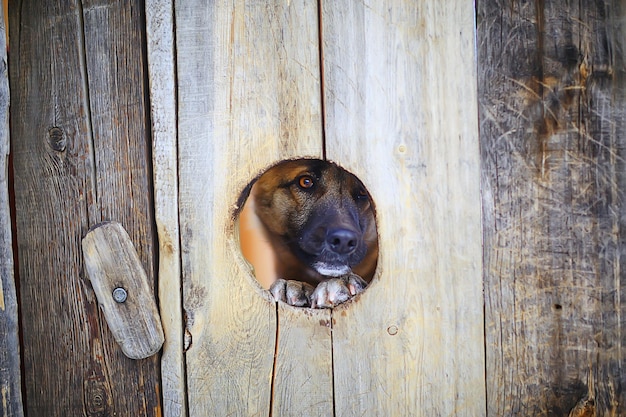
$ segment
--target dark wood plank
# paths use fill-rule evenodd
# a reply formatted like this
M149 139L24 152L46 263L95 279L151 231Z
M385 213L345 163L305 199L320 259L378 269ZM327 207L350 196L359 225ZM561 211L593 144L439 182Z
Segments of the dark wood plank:
M0 9L0 398L0 415L5 416L19 417L23 416L21 389L21 385L18 322L18 309L15 282L9 197L9 155L10 151L9 142L9 103L8 66L6 50L5 25L4 13Z
M17 231L23 324L26 398L26 411L29 416L106 415L160 415L158 356L137 362L126 358L113 339L100 313L92 290L84 277L80 242L90 226L103 220L118 220L128 231L152 283L154 277L149 158L144 90L142 21L143 5L138 2L74 3L25 2L13 2L10 11L12 45L11 49L12 133L15 169Z
M83 1L83 13L86 69L88 76L89 106L93 138L93 149L97 195L97 206L102 216L90 213L90 221L116 220L127 230L140 258L154 292L155 268L155 232L153 228L153 208L151 184L151 158L147 103L146 66L145 60L144 1L119 2L112 0ZM129 360L115 344L115 349L110 350L113 356L107 364L111 375L124 375L128 380L112 386L116 409L130 415L160 415L160 386L159 355L140 361ZM129 390L133 392L142 392L144 396L128 395ZM112 338L106 341L113 344Z
M626 331L624 321L626 288L625 269L621 266L625 256L626 208L624 201L626 185L626 79L624 49L626 11L621 1L589 2L533 1L529 2L479 1L478 6L479 95L483 177L487 391L489 416L565 416L579 404L575 415L585 407L599 415L624 415L626 376L624 372Z

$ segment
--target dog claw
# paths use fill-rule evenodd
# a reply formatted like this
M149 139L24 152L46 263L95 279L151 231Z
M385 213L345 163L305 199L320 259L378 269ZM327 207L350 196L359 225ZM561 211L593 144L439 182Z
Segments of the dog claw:
M312 308L331 308L347 301L356 295L360 293L366 288L367 284L360 276L352 273L342 277L329 279L319 284L310 296Z
M291 280L278 279L277 281L273 283L269 290L276 301L281 301L293 306L300 307L309 307L311 294L313 293L314 287L309 284L303 282Z
M300 307L325 308L332 308L347 301L356 295L364 291L367 285L366 281L356 274L351 273L340 278L331 278L322 282L315 288L309 284L299 281L279 279L268 289L276 301L281 301L292 306Z

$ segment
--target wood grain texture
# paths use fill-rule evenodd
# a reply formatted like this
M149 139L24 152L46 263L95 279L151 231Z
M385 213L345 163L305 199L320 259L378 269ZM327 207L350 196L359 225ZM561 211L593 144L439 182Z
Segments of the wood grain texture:
M109 328L115 339L126 356L132 359L144 359L153 355L159 351L164 341L163 330L152 290L133 244L124 228L118 222L105 222L93 227L82 240L82 245L86 274L91 284Z
M275 362L271 416L317 417L334 416L332 363L331 322L331 310L317 310L296 308L282 303L277 307L279 312L277 346Z
M624 45L626 10L622 1L594 2L505 2L491 0L478 2L479 85L484 217L487 392L489 416L552 416L569 415L623 416L626 402L625 375L624 272L625 191L626 65Z
M84 29L85 67L89 97L89 121L93 139L92 152L95 170L93 174L97 201L97 205L88 206L91 226L97 221L115 220L124 226L137 250L153 291L155 279L155 241L151 179L150 140L148 118L144 27L144 8L141 2L119 2L112 0L94 0L82 2L82 20ZM129 361L113 343L110 336L106 334L111 357L107 364L111 376L124 375L124 380L111 384L114 406L118 411L130 414L152 416L159 415L161 411L159 359L158 355L139 361ZM128 396L129 389L142 395Z
M163 415L170 417L186 417L187 413L183 342L182 285L180 261L181 257L178 217L177 119L176 84L174 42L174 6L172 1L148 0L145 5L146 13L146 27L152 137L154 208L159 243L158 292L161 300L160 309L162 324L166 338L161 357L161 368L163 392Z
M106 415L160 415L158 357L135 362L124 356L107 329L92 292L84 278L80 242L90 225L113 218L124 225L137 245L143 265L152 282L154 276L150 181L145 101L141 28L143 8L131 2L97 2L52 4L45 2L15 1L10 8L12 37L10 68L12 97L11 125L15 167L16 212L24 350L24 374L27 403L24 409L29 416Z
M18 318L18 307L15 281L11 224L11 217L9 199L9 160L10 146L9 123L9 106L10 98L8 78L7 45L6 41L5 14L0 9L0 415L8 417L23 417L23 404L22 399Z
M176 4L176 32L178 103L179 196L184 308L191 345L186 352L190 415L269 415L276 339L277 314L275 304L253 279L236 240L232 215L241 190L263 169L280 159L297 156L321 156L322 150L318 36L316 4L299 0L290 2L219 1L208 4L199 1ZM301 374L274 375L275 380L298 384ZM304 362L321 353L313 349L298 357ZM329 374L331 364L318 361L320 374ZM320 341L317 348L329 344ZM320 334L314 326L309 331ZM303 402L308 393L301 392Z
M485 400L481 263L481 224L479 182L479 151L477 121L473 10L471 1L376 1L361 2L343 1L323 2L323 53L327 156L363 179L376 204L380 239L379 272L368 289L353 303L334 309L333 346L336 416L374 415L389 416L484 416Z

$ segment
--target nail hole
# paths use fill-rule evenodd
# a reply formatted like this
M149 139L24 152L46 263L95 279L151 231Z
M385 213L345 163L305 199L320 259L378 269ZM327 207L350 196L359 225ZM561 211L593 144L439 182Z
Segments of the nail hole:
M397 334L399 329L398 328L397 326L393 325L392 325L387 328L387 330L388 334L393 336Z

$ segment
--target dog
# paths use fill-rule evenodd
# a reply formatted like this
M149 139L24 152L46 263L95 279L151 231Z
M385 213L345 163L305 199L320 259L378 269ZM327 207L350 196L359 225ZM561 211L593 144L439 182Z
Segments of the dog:
M250 240L241 239L244 257L253 265L257 279L263 287L269 290L275 299L294 306L320 308L331 308L348 300L364 290L373 277L376 268L378 255L378 239L375 217L375 209L370 195L360 180L353 175L334 163L316 159L299 159L280 162L269 169L250 184L241 196L246 201L240 216L240 236L244 236L243 231L256 231L257 238Z

